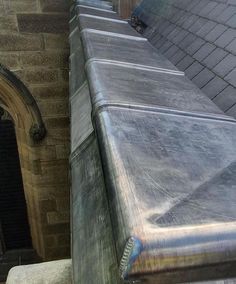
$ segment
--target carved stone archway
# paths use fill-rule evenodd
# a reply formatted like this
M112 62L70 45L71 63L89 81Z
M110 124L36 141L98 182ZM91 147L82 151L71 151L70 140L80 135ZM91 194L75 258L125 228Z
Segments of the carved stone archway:
M39 255L43 257L44 253L42 230L42 223L38 199L38 194L34 184L34 177L37 171L36 160L34 155L35 147L38 147L46 134L46 130L38 107L35 100L26 87L14 74L2 66L0 64L0 106L8 112L14 121L19 155L25 195L27 206L28 215L33 245Z

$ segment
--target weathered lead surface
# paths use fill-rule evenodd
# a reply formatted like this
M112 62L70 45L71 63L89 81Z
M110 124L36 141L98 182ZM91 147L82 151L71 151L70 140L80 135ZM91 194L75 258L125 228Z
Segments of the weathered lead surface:
M116 19L106 18L98 16L83 14L79 14L79 25L81 30L86 29L100 30L103 31L117 33L133 36L140 36L132 29L130 29L130 27L127 21L124 21Z
M105 32L90 30L82 30L82 39L85 47L85 51L86 59L88 60L93 58L97 58L105 60L110 60L142 65L159 68L163 68L173 70L177 70L172 64L161 55L157 53L155 49L144 38L136 37L132 37L109 33L105 31Z
M142 283L178 283L235 277L236 243L236 214L234 209L236 198L236 121L226 116L187 79L166 58L161 55L143 38L133 32L128 25L104 15L112 14L107 4L100 1L85 1L76 3L74 9L75 15L71 24L71 66L70 87L72 149L71 154L72 180L72 241L73 271L75 283L121 283L125 281L138 281ZM82 9L87 9L89 16L84 16ZM121 270L118 277L118 265Z
M112 64L100 61L91 61L87 66L87 70L91 93L91 97L94 107L95 108L105 104L132 105L144 106L152 108L166 108L189 112L198 112L216 114L223 114L223 112L219 110L217 106L210 102L208 98L181 73L177 73L166 70L158 70L148 69L144 67L136 66L132 66L124 64ZM112 80L107 80L107 78L112 78Z
M142 272L151 273L195 266L205 266L224 261L235 261L236 255L236 213L235 209L236 193L236 153L234 147L236 140L236 131L235 122L203 118L199 117L136 110L111 107L100 112L96 118L105 172L105 177L109 176L107 185L110 203L113 209L112 214L114 236L116 241L118 254L120 258L127 239L132 235L141 247L140 252L130 271L127 267L122 267L124 277L131 276Z

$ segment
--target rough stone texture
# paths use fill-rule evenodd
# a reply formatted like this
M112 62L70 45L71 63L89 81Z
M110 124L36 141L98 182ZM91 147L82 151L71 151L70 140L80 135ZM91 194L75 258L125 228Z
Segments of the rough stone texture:
M236 1L220 0L195 1L189 0L143 0L135 10L135 14L147 25L144 35L150 40L152 44L162 52L165 56L188 76L208 96L214 100L220 108L231 115L235 116L233 111L227 112L231 108L236 104L236 86L235 82L236 66ZM222 99L223 90L228 88L229 87L234 88L234 100L231 95L231 106L224 102L228 98ZM219 100L216 99L218 95L221 96ZM214 86L210 90L209 86ZM224 109L227 104L228 109Z
M11 269L8 275L6 284L41 284L45 283L56 284L72 284L71 273L71 260L64 260L42 263L38 264L30 265L17 266Z
M47 131L47 137L40 143L35 145L31 140L24 126L16 123L16 128L21 167L30 223L33 245L39 255L45 260L52 260L70 256L70 245L69 238L70 234L69 221L69 177L68 170L69 144L68 91L68 76L69 70L68 58L69 54L68 27L69 1L65 0L1 0L0 5L0 63L14 73L24 83L35 99L40 109ZM20 123L29 121L29 114L28 110L20 108L17 101L9 103L9 108L13 113L17 110L17 116ZM0 100L2 95L0 91Z
M64 33L68 31L68 27L67 23L68 19L67 15L61 14L63 15L57 14L18 14L17 17L19 30L20 32L33 33Z

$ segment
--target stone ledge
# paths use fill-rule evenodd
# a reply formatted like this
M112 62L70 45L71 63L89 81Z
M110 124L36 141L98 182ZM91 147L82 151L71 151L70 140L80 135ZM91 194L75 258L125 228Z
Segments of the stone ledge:
M6 284L40 284L44 283L53 284L72 284L71 269L71 261L72 260L68 259L63 260L48 262L38 264L28 265L17 266L12 268L9 273Z

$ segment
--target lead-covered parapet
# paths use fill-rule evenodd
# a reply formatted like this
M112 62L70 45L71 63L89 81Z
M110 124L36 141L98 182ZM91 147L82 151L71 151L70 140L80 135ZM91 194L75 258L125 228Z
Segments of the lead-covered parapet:
M70 84L71 122L72 209L73 237L72 246L75 283L121 283L125 281L138 281L146 283L176 283L214 279L235 276L236 245L236 212L235 208L236 194L236 125L234 119L227 116L161 54L144 38L130 27L128 23L120 19L111 9L110 4L99 1L84 1L77 1L73 8L72 28L70 37L71 45L71 67Z

